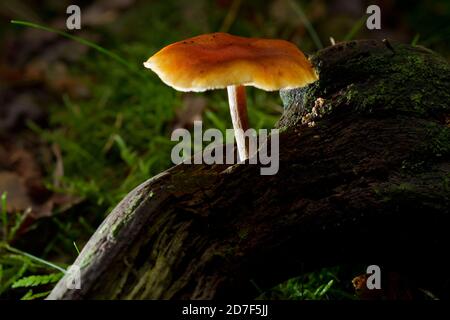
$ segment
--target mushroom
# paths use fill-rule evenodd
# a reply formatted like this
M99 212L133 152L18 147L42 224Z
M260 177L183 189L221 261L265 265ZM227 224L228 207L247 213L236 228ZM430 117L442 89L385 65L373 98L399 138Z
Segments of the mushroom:
M164 83L180 91L202 92L207 90L227 88L231 116L240 160L243 161L249 158L249 153L244 134L248 127L245 86L252 86L267 91L271 91L301 87L316 81L318 77L310 62L295 45L285 40L248 38L236 36L225 33L213 33L198 36L166 46L147 60L143 65L156 73Z

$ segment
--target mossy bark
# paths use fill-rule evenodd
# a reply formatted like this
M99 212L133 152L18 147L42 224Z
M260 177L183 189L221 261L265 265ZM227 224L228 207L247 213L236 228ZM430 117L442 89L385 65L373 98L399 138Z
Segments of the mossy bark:
M218 299L226 297L254 298L259 294L258 289L266 289L301 272L338 263L393 264L417 273L419 278L440 278L439 270L447 273L448 263L444 254L450 239L448 228L450 216L450 66L446 61L426 48L378 41L354 41L335 45L318 52L312 59L319 73L320 81L302 89L281 92L286 111L280 120L280 168L277 175L261 177L259 165L240 164L229 167L225 165L178 165L147 181L130 193L105 220L74 263L81 267L81 290L67 289L65 277L60 281L50 295L49 299Z

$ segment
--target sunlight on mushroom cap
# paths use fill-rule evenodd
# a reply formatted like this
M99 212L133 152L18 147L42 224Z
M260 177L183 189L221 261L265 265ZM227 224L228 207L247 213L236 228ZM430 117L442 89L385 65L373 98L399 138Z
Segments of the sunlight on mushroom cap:
M214 33L195 37L169 45L158 52L145 62L144 66L154 71L164 83L180 91L191 91L200 92L212 89L224 88L230 85L238 85L253 86L268 91L301 87L318 80L316 72L309 61L295 45L285 40L248 38L236 36L224 33Z

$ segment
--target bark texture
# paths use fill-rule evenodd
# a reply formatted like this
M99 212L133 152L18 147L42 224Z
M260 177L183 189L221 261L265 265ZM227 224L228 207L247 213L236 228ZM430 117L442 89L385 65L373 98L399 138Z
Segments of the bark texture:
M369 40L341 43L318 52L312 59L321 80L305 88L280 92L286 109L278 124L280 130L280 161L278 175L260 176L260 165L178 165L145 182L134 190L115 208L98 229L75 262L81 269L81 290L68 290L64 278L56 285L49 299L190 299L255 298L258 294L256 287L266 289L303 271L339 263L397 264L426 277L439 277L440 270L447 272L446 252L450 236L448 231L450 212L450 70L448 62L424 47Z

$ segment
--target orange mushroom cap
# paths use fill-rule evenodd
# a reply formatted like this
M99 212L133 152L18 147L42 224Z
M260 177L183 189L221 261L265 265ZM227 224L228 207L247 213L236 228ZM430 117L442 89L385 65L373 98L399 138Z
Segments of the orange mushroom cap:
M236 36L225 33L212 33L198 36L172 44L164 48L151 57L143 65L154 71L164 83L180 91L191 91L200 92L212 89L224 88L231 85L238 85L253 86L268 91L301 87L316 81L318 77L310 62L298 48L293 44L284 40L249 38Z

